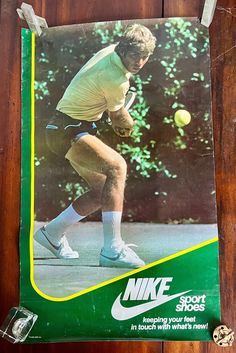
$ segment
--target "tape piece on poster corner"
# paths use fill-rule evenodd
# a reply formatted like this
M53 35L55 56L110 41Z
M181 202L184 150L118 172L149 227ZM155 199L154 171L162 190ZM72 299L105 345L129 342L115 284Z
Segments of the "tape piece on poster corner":
M205 2L202 16L201 23L203 25L207 27L209 27L213 19L214 14L216 6L217 0L205 0Z
M35 34L39 36L42 34L42 29L40 28L48 28L48 26L46 20L46 19L36 15L32 6L28 4L23 2L21 5L21 9L18 9L16 10L19 16L19 18L26 21L31 31L35 33Z

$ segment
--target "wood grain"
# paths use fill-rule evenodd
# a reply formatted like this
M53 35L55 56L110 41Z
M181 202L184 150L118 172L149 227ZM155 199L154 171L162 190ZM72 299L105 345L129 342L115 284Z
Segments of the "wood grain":
M124 19L149 18L161 17L162 11L162 0L129 0L125 1L125 7L123 1L97 0L82 0L78 1L70 0L64 0L52 1L49 6L49 1L43 0L32 0L27 2L34 6L35 12L41 16L46 18L50 27L54 26L78 23Z
M174 0L164 0L163 11L163 17L201 17L202 12L204 4L205 1L203 0L194 1L184 0L172 1Z
M217 197L218 213L220 237L220 268L221 298L222 322L235 330L236 322L236 280L235 273L236 257L235 253L236 243L235 230L236 232L236 215L235 211L236 199L236 123L236 47L235 39L236 17L235 0L218 0L217 7L213 23L210 30L211 46L212 80L213 104L213 109L215 140L216 175ZM222 349L216 349L214 345L209 343L207 352L212 353L221 352ZM233 348L226 348L223 352L231 352L235 351L235 343Z
M6 1L1 3L1 44L0 67L1 86L0 99L1 112L0 125L0 195L1 199L0 203L1 207L0 218L1 256L0 264L1 268L0 285L1 322L7 314L9 308L19 302L19 291L18 284L19 272L18 243L19 221L20 179L20 90L20 29L17 25L17 19L14 12L16 7L16 1Z
M218 0L217 9L210 31L212 59L213 111L215 138L216 172L217 200L221 239L220 246L222 309L222 322L234 328L236 322L235 317L236 310L235 303L235 246L236 214L235 210L236 200L236 156L235 152L236 108L236 59L235 37L233 29L236 25L236 15L235 10L228 10L235 8L235 0ZM18 277L19 273L18 241L19 221L20 189L20 24L26 24L17 19L16 8L20 6L21 1L11 0L1 0L1 41L0 74L1 79L0 94L1 111L0 122L0 196L1 200L0 225L1 252L0 261L1 270L0 283L0 323L4 319L9 308L19 303ZM165 0L163 10L161 0L128 0L124 2L120 0L82 0L78 1L70 0L27 0L33 6L37 15L45 17L49 26L105 20L161 17L163 12L165 17L178 16L201 16L204 1L172 0ZM153 342L94 342L90 343L49 344L42 346L45 352L72 352L76 351L93 353L97 352L110 353L124 352L129 353L137 352L142 353L207 353L234 352L229 348L223 350L212 343L188 342L168 342L163 343ZM0 344L0 352L41 352L42 345L14 346L1 339Z
M82 353L143 353L160 353L163 351L161 349L162 345L161 343L153 342L98 342L62 343L53 343L29 345L13 345L6 341L1 340L1 353L9 353L13 351L15 353L42 353L42 351L46 353L73 353L77 352Z

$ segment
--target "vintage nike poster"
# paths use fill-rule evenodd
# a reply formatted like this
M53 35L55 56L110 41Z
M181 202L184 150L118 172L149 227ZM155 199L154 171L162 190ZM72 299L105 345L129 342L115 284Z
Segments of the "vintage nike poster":
M220 309L218 263L218 237L214 172L214 157L211 104L210 56L208 30L195 18L156 19L91 23L45 29L39 38L28 30L22 29L22 157L20 259L20 305L37 314L38 318L26 341L28 343L97 340L211 340L213 330L220 322Z

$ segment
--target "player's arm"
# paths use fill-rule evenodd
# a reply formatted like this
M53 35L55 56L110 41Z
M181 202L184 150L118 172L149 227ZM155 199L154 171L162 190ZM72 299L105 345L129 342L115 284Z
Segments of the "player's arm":
M132 118L125 107L125 100L129 87L129 83L126 79L115 76L106 72L105 74L103 73L99 76L100 82L100 87L106 101L107 105L108 114L110 119L112 123L112 127L117 135L127 137L131 134L134 123Z
M126 107L123 107L119 109L119 110L111 112L110 110L109 115L109 116L111 120L113 129L117 135L121 136L122 137L126 137L130 136L131 133L134 125L134 122L128 111L124 108Z

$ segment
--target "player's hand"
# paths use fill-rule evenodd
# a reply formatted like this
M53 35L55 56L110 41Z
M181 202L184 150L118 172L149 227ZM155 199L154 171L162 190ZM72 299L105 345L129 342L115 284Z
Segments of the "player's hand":
M127 110L123 107L117 111L113 112L109 112L109 116L111 120L113 129L118 136L123 137L128 137L130 136L133 129L133 127L135 123Z
M128 128L124 128L117 126L112 126L113 129L116 134L121 137L129 137L131 134L133 129Z

